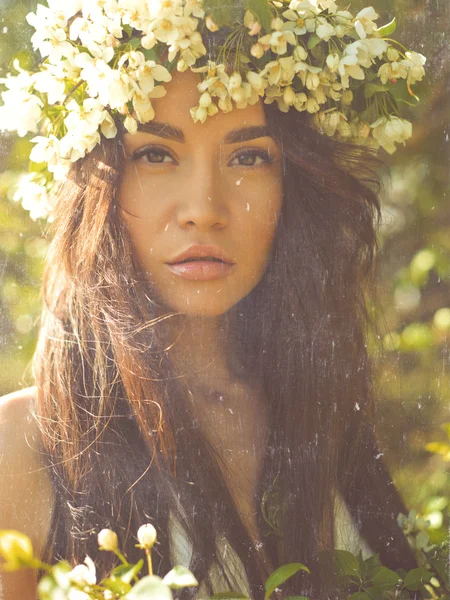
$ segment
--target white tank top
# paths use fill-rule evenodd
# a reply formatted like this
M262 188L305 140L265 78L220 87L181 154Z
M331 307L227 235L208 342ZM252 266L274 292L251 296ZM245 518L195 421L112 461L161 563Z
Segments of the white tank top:
M335 521L334 527L335 541L335 549L342 549L357 554L360 549L364 560L374 554L366 542L360 535L342 497L338 493L334 507ZM171 555L172 565L181 565L189 568L192 558L192 547L185 534L183 527L171 511L169 518ZM239 589L233 591L240 592L250 598L250 588L243 564L231 546L223 537L218 537L216 543L218 554L225 559L223 564L226 570L233 573L235 578L239 583ZM210 569L211 581L214 593L227 591L228 587L221 571L217 564L213 563ZM199 585L195 600L210 600L204 582Z

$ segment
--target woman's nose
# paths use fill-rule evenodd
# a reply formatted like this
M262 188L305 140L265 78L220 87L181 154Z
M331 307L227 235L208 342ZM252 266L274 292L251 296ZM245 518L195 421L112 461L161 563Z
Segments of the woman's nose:
M219 182L215 182L210 178L203 178L202 182L198 181L196 182L192 181L190 189L184 190L184 200L180 205L177 216L179 226L185 229L195 227L203 231L211 229L221 229L227 226L229 219L228 211L221 187Z

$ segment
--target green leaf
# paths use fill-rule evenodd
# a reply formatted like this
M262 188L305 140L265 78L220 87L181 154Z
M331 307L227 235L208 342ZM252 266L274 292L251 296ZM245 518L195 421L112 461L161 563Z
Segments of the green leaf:
M114 569L111 573L111 579L118 579L126 583L130 583L134 577L138 575L142 568L144 563L143 558L136 564L124 565L120 565Z
M423 568L415 568L417 569L410 570L406 576L404 582L404 586L408 589L412 591L416 591L420 589L424 584L424 583L428 583L433 576L433 574Z
M159 58L157 53L155 49L154 48L150 49L141 48L141 52L143 53L146 60L150 60L159 61Z
M215 23L220 27L228 25L229 27L242 18L242 5L240 0L228 0L225 2L222 0L204 0L203 5L206 15L210 15Z
M316 46L320 43L321 39L320 37L315 34L312 34L309 38L307 44L308 49L312 50Z
M385 37L389 36L395 31L396 27L396 18L394 17L390 22L383 26L377 29L377 32L382 36L380 37Z
M336 570L338 575L355 576L355 575L359 577L361 576L359 563L357 557L352 554L352 553L345 550L335 550L333 554L334 554L334 566Z
M227 592L220 592L216 594L212 595L210 600L248 600L250 599L246 596L245 596L240 593L229 591L225 591Z
M356 592L349 597L349 600L371 600L370 596L367 593L363 592Z
M163 583L170 586L172 588L182 588L192 586L197 586L198 582L190 570L183 566L177 564L172 570L167 573L163 579Z
M447 581L448 576L447 569L447 563L446 559L437 559L433 558L428 560L431 566L443 581Z
M128 43L132 46L133 50L134 50L140 45L141 41L139 38L132 38Z
M385 586L391 588L398 584L401 580L398 574L391 570L386 567L381 566L376 570L374 575L372 576L371 583L376 586Z
M173 600L172 594L170 589L167 585L163 583L160 577L154 575L150 576L147 576L140 580L126 596L126 600L149 600L150 597L153 600Z
M120 579L106 578L101 583L102 587L103 586L115 594L121 596L128 593L132 589L130 583L127 583Z
M272 14L270 7L267 0L246 0L245 4L245 8L251 11L258 20L263 28L267 31L270 31L271 28Z
M267 579L265 583L265 595L264 600L267 600L276 588L284 583L288 579L297 573L298 571L303 570L309 573L311 572L307 567L300 563L289 563L284 565L283 565L271 573L271 574Z

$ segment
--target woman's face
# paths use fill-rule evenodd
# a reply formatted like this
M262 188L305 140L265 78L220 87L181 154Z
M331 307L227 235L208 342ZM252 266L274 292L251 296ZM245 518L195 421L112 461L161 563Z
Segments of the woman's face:
M173 81L167 85L167 96L154 100L155 120L141 127L136 134L125 134L124 143L126 154L123 176L118 194L118 202L134 246L139 267L152 283L159 298L169 309L189 315L217 316L224 313L252 291L263 275L270 255L282 201L282 164L280 148L264 129L266 122L262 103L225 113L220 112L201 123L194 123L189 109L198 104L198 75L188 71L184 73L175 73ZM189 255L179 256L187 250Z

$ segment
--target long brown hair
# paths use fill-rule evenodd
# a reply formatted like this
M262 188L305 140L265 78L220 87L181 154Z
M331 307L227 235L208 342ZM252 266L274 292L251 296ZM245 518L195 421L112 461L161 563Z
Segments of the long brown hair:
M115 529L130 560L137 557L135 534L140 525L150 519L159 531L154 570L162 575L171 567L168 525L169 509L176 512L194 549L190 567L198 579L208 581L208 568L217 557L216 536L223 533L245 565L254 599L263 597L264 566L244 527L220 468L219 457L203 432L183 386L161 345L163 323L149 284L139 272L127 230L116 207L115 193L119 186L123 156L120 140L105 140L87 158L75 164L69 179L60 191L51 228L52 239L44 277L42 326L33 364L38 391L38 415L56 494L56 506L47 555L81 562L88 553L104 571L108 566L108 554L97 550L96 533L105 526ZM366 338L369 321L364 291L372 288L376 247L376 227L379 215L377 162L372 152L330 140L308 128L304 115L292 109L285 115L272 106L265 106L268 127L283 151L283 205L271 259L261 283L225 315L238 377L256 376L263 384L271 426L256 498L274 518L270 528L261 514L257 515L261 534L266 536L265 548L275 566L299 561L309 566L313 575L297 574L284 589L316 598L335 597L318 565L320 550L334 548L333 493L340 491L360 532L387 567L408 569L418 566L395 519L405 507L382 460L374 428L374 398ZM237 582L224 570L231 590ZM178 513L176 500L180 500L185 512ZM195 592L186 590L178 597L187 597Z

